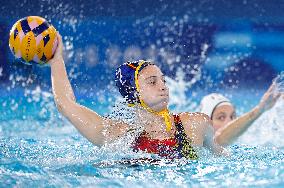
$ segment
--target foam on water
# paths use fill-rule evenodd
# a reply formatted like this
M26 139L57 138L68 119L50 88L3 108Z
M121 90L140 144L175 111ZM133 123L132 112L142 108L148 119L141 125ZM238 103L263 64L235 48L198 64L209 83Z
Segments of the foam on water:
M1 107L5 111L0 118L4 120L0 124L0 163L0 181L5 182L2 186L23 185L38 186L44 184L57 187L64 186L92 186L103 187L107 186L118 187L125 187L129 186L136 187L154 187L158 184L165 187L196 186L228 186L232 185L239 186L260 186L283 185L284 173L284 167L283 163L284 155L283 150L284 144L282 139L284 132L283 124L284 120L284 100L282 96L271 110L262 115L236 143L237 145L231 146L232 158L214 157L207 150L199 161L187 162L178 160L170 163L163 161L157 165L115 166L108 168L95 167L91 164L104 161L119 160L127 158L154 157L149 154L137 153L133 152L130 146L135 136L140 133L141 127L135 123L135 110L129 107L119 98L107 117L128 122L136 131L129 134L113 143L101 148L94 146L81 136L73 126L64 118L58 112L53 101L53 97L50 91L44 91L40 86L28 87L24 85L22 89L17 88L24 99L19 100L19 96L7 97ZM185 82L181 69L176 80L167 78L172 98L171 104L173 111L189 111L199 105L186 93L201 76L198 71L192 82ZM275 80L279 92L283 86L283 73ZM17 84L14 77L11 81L15 84L9 88L11 93L15 89ZM26 83L27 79L16 77L21 80ZM23 112L18 109L25 109Z
M154 187L158 184L163 187L212 186L228 186L232 185L239 186L278 186L283 184L284 174L283 160L284 158L282 137L283 133L283 100L279 100L274 108L264 114L251 128L236 145L231 147L232 158L215 157L209 155L194 162L179 160L170 163L163 161L155 165L127 166L115 165L110 168L96 167L92 166L93 163L104 161L119 160L123 158L151 157L148 154L135 153L127 146L131 141L129 135L113 143L101 148L95 147L79 134L75 128L65 119L59 116L42 118L38 116L29 117L28 121L24 119L12 119L1 123L0 139L1 147L0 154L1 158L0 175L0 181L5 182L2 186L21 185L39 186L43 184L56 187L65 186L92 186L103 187L107 186L118 187ZM33 93L32 101L40 108L46 108L56 114L58 113L54 105L52 97L45 93L43 98L39 87L28 93ZM119 100L108 117L113 118L118 117L130 123L134 123L133 109L128 107ZM21 103L18 108L22 108L25 103Z

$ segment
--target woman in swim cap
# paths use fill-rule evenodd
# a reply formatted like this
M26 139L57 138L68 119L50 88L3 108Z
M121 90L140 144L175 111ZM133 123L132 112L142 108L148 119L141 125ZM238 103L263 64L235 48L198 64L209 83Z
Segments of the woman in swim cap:
M275 86L273 83L263 96L259 104L250 111L237 118L236 116L235 107L229 99L222 95L217 93L213 93L206 96L201 100L200 107L200 111L208 116L212 120L212 124L215 132L216 140L219 144L223 145L227 145L237 138L251 126L256 119L260 116L266 111L273 107L280 95L273 92ZM220 136L221 133L224 136Z
M205 147L217 154L224 154L223 149L215 141L214 134L210 119L207 115L200 113L186 113L173 114L169 112L168 107L169 93L165 81L164 76L160 69L154 64L150 62L140 61L136 62L129 62L122 65L116 70L116 83L122 96L126 99L127 103L135 109L139 124L143 124L144 130L136 139L132 149L152 153L171 158L179 158L184 157L188 159L197 159L196 147ZM62 53L63 44L60 35L58 35L59 41L58 47L54 56L49 62L51 69L52 86L55 102L60 113L64 116L77 128L79 132L95 145L100 146L108 142L110 142L123 136L130 130L130 126L126 122L108 119L101 116L94 111L81 105L76 102L72 88L68 79Z
M207 115L211 118L213 127L215 131L223 127L230 122L236 118L236 115L235 108L229 99L222 95L218 93L212 93L202 98L200 105L200 112L201 112Z

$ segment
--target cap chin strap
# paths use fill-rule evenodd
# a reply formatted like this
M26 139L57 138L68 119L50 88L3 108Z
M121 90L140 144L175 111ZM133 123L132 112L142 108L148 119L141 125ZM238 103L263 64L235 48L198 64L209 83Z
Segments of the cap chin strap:
M166 131L169 132L171 131L172 126L170 116L169 111L166 107L164 110L158 111L160 112L155 111L146 105L144 101L143 100L139 100L141 101L141 104L140 105L149 112L150 112L163 117L164 119L164 121L166 125Z
M140 102L140 105L149 112L150 112L163 117L164 119L164 121L166 125L166 131L170 132L172 127L169 111L166 107L164 110L158 111L160 112L155 111L148 106L143 100L139 98ZM138 93L140 90L140 89L138 81L138 74L141 67L145 62L143 60L141 61L140 61L138 66L135 71L135 83L137 91ZM133 104L132 106L134 106Z

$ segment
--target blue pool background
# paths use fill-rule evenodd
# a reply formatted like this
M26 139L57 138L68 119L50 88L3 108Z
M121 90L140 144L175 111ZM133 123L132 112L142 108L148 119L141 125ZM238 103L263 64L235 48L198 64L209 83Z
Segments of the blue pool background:
M101 168L96 168L91 165L98 161L123 158L123 152L111 152L107 149L99 149L87 142L56 110L51 92L49 67L28 66L16 61L10 52L8 45L9 31L15 21L25 16L34 15L42 16L55 26L63 37L65 46L65 60L69 76L77 98L79 102L105 115L109 113L119 96L113 82L115 67L126 60L149 59L154 60L161 68L166 75L171 93L170 109L175 112L186 111L197 111L202 96L212 92L221 92L231 99L236 106L238 114L242 114L256 105L274 77L284 70L284 1L247 0L239 1L173 1L168 0L152 1L81 1L71 2L66 0L56 1L7 1L1 2L0 11L0 112L0 187L72 187L76 186L85 187L155 187L159 185L166 187L223 187L227 186L240 187L246 186L275 187L283 187L284 172L283 155L283 101L278 102L277 106L265 114L231 148L234 155L231 159L209 157L199 161L188 164L175 163L170 165L153 166Z

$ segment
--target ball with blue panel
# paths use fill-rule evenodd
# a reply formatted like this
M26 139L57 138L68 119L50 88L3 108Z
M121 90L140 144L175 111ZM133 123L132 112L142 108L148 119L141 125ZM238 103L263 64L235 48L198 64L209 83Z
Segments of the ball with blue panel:
M44 64L53 57L58 44L57 36L57 32L55 28L44 19L38 16L29 16L19 20L15 23L10 31L9 46L14 56L18 59L27 64Z

